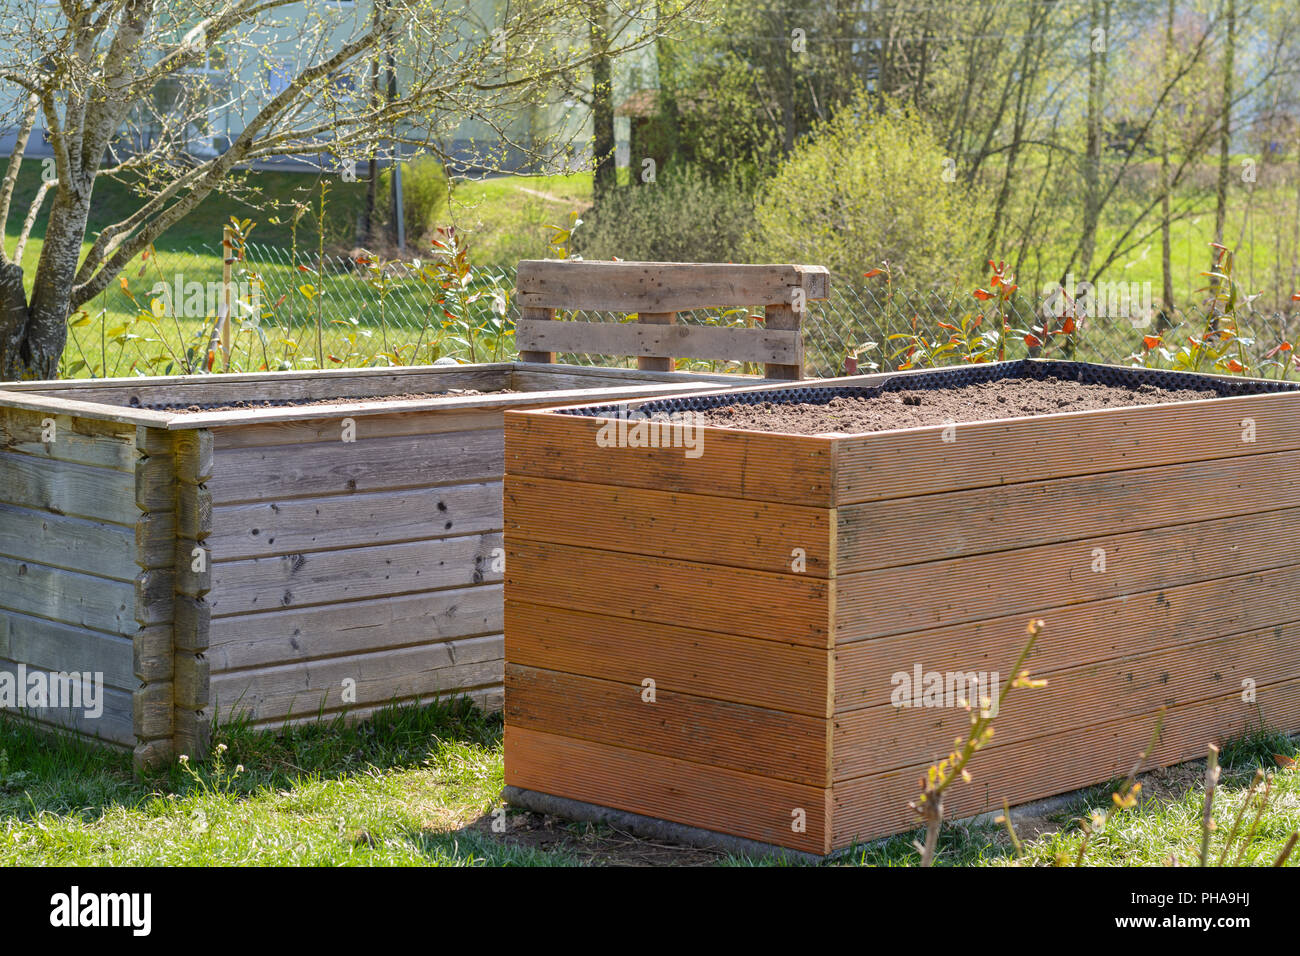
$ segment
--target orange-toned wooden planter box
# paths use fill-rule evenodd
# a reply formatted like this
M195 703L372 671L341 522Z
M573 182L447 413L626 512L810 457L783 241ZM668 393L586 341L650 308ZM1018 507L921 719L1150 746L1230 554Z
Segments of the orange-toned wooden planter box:
M968 715L961 707L895 706L898 674L997 672L1006 680L1033 616L1048 622L1029 666L1049 687L1012 692L991 746L974 759L974 783L949 791L948 817L961 817L1075 789L1128 773L1166 708L1153 766L1204 756L1207 744L1257 725L1300 731L1300 535L1300 396L1291 384L1198 377L1224 398L956 425L864 434L800 436L701 426L698 458L679 447L603 447L597 436L619 410L668 411L752 400L826 400L838 393L897 387L903 380L647 401L506 414L506 782L515 797L544 794L820 855L917 825L909 806L923 772L967 729ZM1024 362L907 376L909 388L987 377L1061 375L1089 381L1188 385L1190 376L1063 363Z

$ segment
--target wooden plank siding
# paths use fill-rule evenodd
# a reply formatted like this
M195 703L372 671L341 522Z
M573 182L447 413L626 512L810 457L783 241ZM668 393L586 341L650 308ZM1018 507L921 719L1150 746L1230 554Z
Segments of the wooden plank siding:
M17 383L0 387L0 659L44 668L82 659L104 671L114 712L99 723L109 740L131 748L141 768L205 750L217 707L242 709L259 726L281 726L336 713L359 719L386 705L460 694L499 710L503 695L502 538L503 412L510 407L551 407L590 397L609 400L679 393L756 379L655 371L498 363L489 365ZM253 407L225 410L212 407L241 401ZM348 701L340 695L345 680L357 691ZM450 389L470 393L410 399ZM390 401L365 401L385 394L409 397Z
M530 390L500 397L494 407L466 407L461 398L439 408L365 415L345 424L334 408L286 422L251 418L211 428L213 468L205 487L210 497L211 590L205 595L210 706L222 720L237 712L255 725L276 726L318 714L365 715L382 706L462 693L499 709L503 695L502 541L503 413L511 405L547 407L593 393L620 397L685 389L688 377L648 372L644 383L628 370L512 367L509 386Z
M572 416L508 413L506 417L506 784L691 824L706 829L821 853L829 849L833 572L836 537L827 441L773 441L769 436L710 429L701 458L687 458L684 447L645 449L602 447L596 440L600 422Z
M89 708L61 707L11 711L40 724L118 746L133 746L132 696L137 686L133 658L137 565L135 492L136 430L132 425L87 420L64 414L0 407L0 670L14 675L20 666L51 679L86 673L103 682L100 698Z
M791 302L791 291L798 288L807 300L823 299L828 295L829 273L824 267L808 265L558 260L523 260L518 265L517 298L523 307L639 313L644 311L660 313L705 308L728 308Z
M945 811L951 820L1001 808L1004 799L1012 806L1079 788L1083 785L1125 777L1150 742L1156 719L1155 713L1121 717L1102 712L1088 726L1045 735L1004 747L996 742L980 753L973 767L974 785L953 787L945 795ZM906 804L916 796L917 782L927 763L891 769L835 784L833 788L833 845L838 848L917 827L916 817ZM1161 736L1146 765L1150 768L1204 758L1209 743L1222 743L1259 725L1260 711L1235 693L1211 700L1170 707L1164 711ZM1292 679L1267 688L1268 718L1272 726L1300 728L1300 680Z
M517 276L517 299L522 307L515 334L521 360L533 363L552 363L557 353L636 356L639 370L667 371L675 367L676 357L719 359L764 364L765 378L798 379L803 375L802 321L809 301L828 297L829 274L824 266L553 260L520 261ZM716 307L763 308L763 327L677 324L678 312ZM590 322L556 315L560 312L622 312L635 322Z
M379 707L393 703L429 702L437 696L461 696L461 692L499 688L502 680L502 638L498 634L432 643L428 641L402 648L367 649L369 652L235 671L216 670L211 676L211 698L222 719L231 714L242 715L252 726L281 724L287 719L316 715L329 716L359 707Z
M820 437L790 436L703 427L703 454L694 458L683 455L681 449L602 447L598 438L604 422L600 419L550 414L542 411L508 413L505 428L507 438L506 473L569 481L576 475L600 475L600 484L829 508L834 498L832 442Z
M254 725L276 725L313 714L368 713L375 707L467 691L499 699L502 678L500 484L502 465L501 412L477 411L359 419L346 441L339 418L215 429L212 528L208 541L213 561L208 659L211 670L211 698L220 718L240 714Z
M583 353L647 358L666 355L706 359L727 359L735 361L802 365L801 334L799 330L777 330L704 326L570 322L520 318L517 322L517 333L532 351L558 353ZM653 370L668 370L666 365Z
M542 732L507 722L504 735L506 784L642 814L813 853L827 853L831 847L831 790L623 747Z
M599 418L526 411L506 413L506 784L816 853L913 828L917 781L970 725L962 706L904 707L892 700L896 674L996 672L1007 681L1033 616L1048 624L1027 666L1047 687L1011 691L991 746L975 760L975 785L955 787L944 801L951 818L1060 793L1127 773L1166 712L1153 766L1202 757L1206 748L1260 723L1292 733L1300 729L1300 616L1289 597L1300 582L1300 548L1289 531L1300 517L1300 395L1261 395L958 425L952 442L940 426L861 435L798 436L703 427L700 458L687 458L681 448L604 448ZM827 797L826 814L802 834L789 829L790 786L813 787ZM796 547L808 556L804 574L792 573L787 560ZM645 678L654 680L658 703L642 701ZM750 783L737 797L737 773Z

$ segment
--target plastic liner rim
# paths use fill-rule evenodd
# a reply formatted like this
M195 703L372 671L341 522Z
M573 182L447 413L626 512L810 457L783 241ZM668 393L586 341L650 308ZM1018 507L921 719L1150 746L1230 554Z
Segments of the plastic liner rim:
M836 385L824 386L811 385L761 391L739 391L710 395L621 402L596 406L554 409L555 413L585 417L604 417L632 407L646 415L705 410L736 405L779 404L824 404L841 397L873 398L889 392L947 388L1010 379L1056 380L1134 388L1146 385L1176 390L1189 389L1212 392L1219 398L1300 391L1300 382L1276 381L1257 379L1226 379L1207 374L1140 368L1127 368L1072 361L1023 359L1009 362L945 368L893 377L871 386Z

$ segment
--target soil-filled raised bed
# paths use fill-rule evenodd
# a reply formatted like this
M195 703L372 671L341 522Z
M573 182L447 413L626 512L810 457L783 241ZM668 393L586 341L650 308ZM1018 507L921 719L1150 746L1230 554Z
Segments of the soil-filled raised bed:
M694 390L737 377L514 363L488 365L19 384L0 389L0 707L135 750L141 763L202 750L214 715L265 726L344 713L358 717L386 704L465 694L488 708L500 708L502 674L501 542L502 416L505 409L572 403L587 395L617 398ZM49 683L50 675L99 675L103 690L94 700L33 696L7 699L5 677Z
M863 379L861 383L743 391L506 414L506 784L514 803L598 816L608 810L820 855L914 827L918 780L969 728L963 701L995 691L1008 679L1032 617L1048 624L1027 666L1047 687L1011 690L991 744L973 762L974 783L954 785L945 801L953 819L1126 776L1164 715L1151 767L1205 756L1206 746L1258 726L1300 732L1300 536L1300 396L1297 385L1038 360Z

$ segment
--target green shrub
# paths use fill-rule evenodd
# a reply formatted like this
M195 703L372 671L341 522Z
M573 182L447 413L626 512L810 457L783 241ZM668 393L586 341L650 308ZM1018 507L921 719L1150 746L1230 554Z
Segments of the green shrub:
M765 185L756 204L752 232L752 254L764 261L790 261L827 266L839 280L856 286L862 282L862 273L888 259L895 283L914 289L949 287L970 277L981 263L983 226L979 220L985 196L962 182L943 147L925 122L910 110L892 107L877 111L866 96L858 96L801 142Z
M574 233L573 250L587 258L653 261L741 261L745 252L745 237L752 214L752 199L739 183L709 181L691 166L677 170L661 171L655 182L619 187L604 198L598 206L584 215L584 225Z
M448 178L442 163L430 156L421 156L401 164L402 173L401 180L406 233L409 238L417 238L429 233L438 225L438 218L446 209L448 201ZM376 211L379 222L392 225L392 168L388 167L380 171L376 200Z

